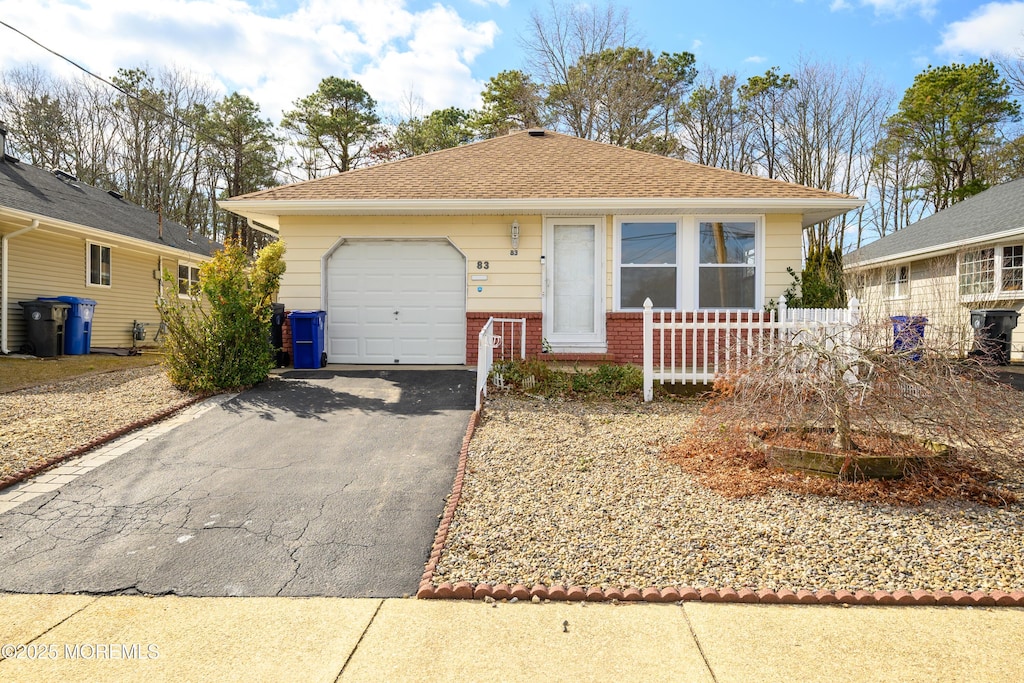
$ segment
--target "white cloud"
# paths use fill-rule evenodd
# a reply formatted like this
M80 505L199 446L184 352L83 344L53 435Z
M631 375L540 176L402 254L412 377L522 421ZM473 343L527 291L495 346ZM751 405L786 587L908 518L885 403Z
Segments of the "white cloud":
M983 56L987 57L999 53L1011 54L1024 49L1024 2L992 2L980 7L966 19L950 23L943 32L943 41L936 51L954 56L966 54Z
M359 80L385 111L399 108L403 94L414 92L423 99L425 110L448 106L477 107L483 83L473 78L470 67L479 55L492 47L499 30L493 21L474 23L461 18L453 9L436 4L421 11L411 11L404 0L299 0L297 10L271 16L275 3L257 0L162 0L158 2L131 0L0 0L0 14L5 21L102 76L112 76L118 68L144 65L181 67L205 77L225 91L238 90L256 99L265 115L275 119L297 99L312 92L322 78L331 75ZM0 69L34 63L67 76L79 73L3 27ZM492 0L502 6L508 0Z
M765 62L766 58L762 56L757 55L753 55L746 58L744 60L745 63L760 64Z
M694 39L691 44L690 51L695 53L700 50L703 45L702 41L698 39Z
M873 9L876 16L883 16L887 15L899 17L909 12L916 12L924 18L929 19L935 15L938 0L858 0L858 4L863 7L869 7ZM833 11L852 9L851 3L844 0L833 0L829 7Z

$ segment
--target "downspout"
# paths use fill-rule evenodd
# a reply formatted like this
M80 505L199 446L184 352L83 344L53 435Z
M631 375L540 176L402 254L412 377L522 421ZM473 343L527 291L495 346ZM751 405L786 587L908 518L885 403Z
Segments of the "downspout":
M2 258L2 264L0 264L0 351L3 355L7 355L11 352L8 348L8 335L9 303L8 298L9 292L8 281L9 259L9 240L38 228L39 221L35 218L29 226L18 230L12 233L3 235L0 258Z

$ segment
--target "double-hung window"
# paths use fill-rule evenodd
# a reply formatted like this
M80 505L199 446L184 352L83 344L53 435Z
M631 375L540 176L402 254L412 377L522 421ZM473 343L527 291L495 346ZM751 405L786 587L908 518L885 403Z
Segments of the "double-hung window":
M1024 245L1006 245L968 251L961 254L958 261L958 278L960 295L969 300L991 298L1003 295L1010 297L1019 297L1024 295Z
M679 224L674 221L651 222L645 221L624 221L620 224L619 237L619 300L618 309L634 309L643 307L645 299L650 298L655 308L664 309L677 309L679 285L678 258Z
M198 292L199 282L199 268L191 264L179 263L178 268L178 292L180 296L193 296Z
M762 232L761 218L749 217L721 220L716 217L700 218L678 217L621 217L616 220L615 309L623 311L642 309L645 299L650 298L655 309L690 310L697 308L755 308L761 304L760 283Z
M1021 292L1024 281L1024 245L1002 246L1001 287L1003 292Z
M757 226L755 221L699 221L699 265L698 304L700 308L754 308L757 300Z
M87 243L87 267L88 285L103 286L107 287L111 286L111 247L98 244Z
M910 268L909 264L905 264L886 269L886 278L887 296L890 298L905 298L909 296L910 292Z

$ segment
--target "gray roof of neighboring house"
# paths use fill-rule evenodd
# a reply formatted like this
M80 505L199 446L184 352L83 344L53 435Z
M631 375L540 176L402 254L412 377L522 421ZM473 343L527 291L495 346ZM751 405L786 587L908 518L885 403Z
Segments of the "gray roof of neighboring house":
M945 209L850 253L844 259L849 266L916 253L924 253L956 247L960 244L981 241L988 236L1019 229L1024 233L1024 177L996 186Z
M68 179L7 157L0 160L0 206L26 212L150 242L154 244L207 256L220 246L203 236L194 234L189 238L187 227L170 220L163 220L163 237L159 238L158 215L125 199L119 199L105 191L80 181Z

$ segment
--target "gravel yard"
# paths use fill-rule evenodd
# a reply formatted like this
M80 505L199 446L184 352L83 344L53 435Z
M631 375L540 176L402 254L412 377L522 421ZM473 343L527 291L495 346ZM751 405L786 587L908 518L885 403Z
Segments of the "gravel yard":
M617 588L654 586L810 590L1024 590L1024 504L999 509L958 501L939 502L915 507L894 507L782 492L759 497L725 498L698 484L680 468L659 458L660 450L677 442L700 406L696 403L580 403L499 397L488 401L486 413L470 445L462 496L434 577L435 582L554 584ZM1024 473L1017 471L1011 487L1024 492Z
M86 376L8 393L0 394L0 480L23 470L80 447L103 435L153 415L189 400L189 395L174 389L159 366L149 366Z

